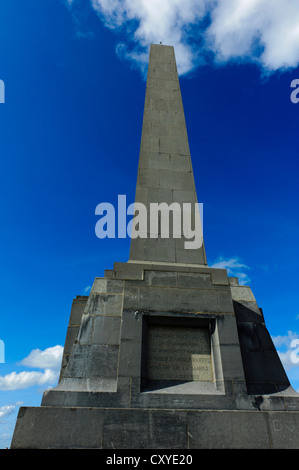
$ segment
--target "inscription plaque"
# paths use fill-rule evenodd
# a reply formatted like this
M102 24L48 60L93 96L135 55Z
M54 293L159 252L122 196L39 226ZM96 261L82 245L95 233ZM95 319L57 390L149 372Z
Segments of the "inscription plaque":
M213 376L211 358L211 350L208 329L199 327L191 328L187 327L163 326L150 325L148 332L148 353L147 376L149 380L165 380L208 381L213 381Z

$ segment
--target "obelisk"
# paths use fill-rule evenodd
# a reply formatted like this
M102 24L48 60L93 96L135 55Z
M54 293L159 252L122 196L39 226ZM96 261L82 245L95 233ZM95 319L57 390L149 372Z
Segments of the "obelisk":
M95 279L89 296L78 296L73 302L66 338L58 386L44 393L41 407L20 407L11 448L54 448L133 449L177 449L235 448L299 448L299 395L292 389L266 326L264 316L249 286L239 285L237 278L228 277L226 269L215 269L207 266L203 240L199 247L186 250L185 241L190 242L191 230L179 238L179 227L174 222L168 238L164 236L162 222L152 225L139 221L147 229L134 228L131 235L143 235L132 239L128 263L114 263L113 269L105 271L105 277ZM136 209L140 203L150 212L151 204L164 204L163 211L172 206L174 215L186 208L185 204L197 203L195 187L180 89L173 46L151 45L136 193Z
M179 206L182 224L183 220L184 204L190 204L192 209L192 221L191 226L195 226L194 211L194 204L198 203L194 179L185 119L175 56L173 47L169 46L151 45L147 80L140 153L135 201L143 203L147 208L148 215L150 214L150 205L153 203ZM185 237L182 228L180 237L176 238L172 226L172 220L170 216L170 234L169 238L163 238L160 233L155 237L151 237L150 230L150 221L148 217L147 232L145 238L139 237L131 240L130 261L177 263L207 265L203 238L198 249L186 249L184 245L189 239Z

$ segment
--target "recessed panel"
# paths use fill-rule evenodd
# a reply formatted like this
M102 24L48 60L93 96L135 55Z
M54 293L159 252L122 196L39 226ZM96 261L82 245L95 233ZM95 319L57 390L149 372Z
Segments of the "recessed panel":
M208 328L194 327L185 327L153 325L149 325L148 332L148 347L147 376L148 380L193 381L213 381L210 340Z

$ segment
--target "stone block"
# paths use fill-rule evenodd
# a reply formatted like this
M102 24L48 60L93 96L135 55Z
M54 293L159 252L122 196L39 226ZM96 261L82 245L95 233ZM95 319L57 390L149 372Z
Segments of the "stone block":
M153 109L157 109L166 111L169 109L168 102L168 101L161 99L162 95L162 90L157 90L158 92L158 97L156 98L152 98L152 105ZM161 130L158 130L158 133L157 131L152 133L152 135L166 135L169 133L163 134L161 134Z
M159 151L162 153L169 153L180 154L180 151L179 142L177 138L173 137L165 136L167 137L161 136L159 139Z
M147 200L148 196L147 196L149 188L144 188L140 186L137 186L136 188L135 199L135 203L141 203L145 205L147 205Z
M174 101L169 101L169 106L168 104L169 111L174 111L175 113L174 125L179 126L185 125L184 111L183 108L182 102L179 100L172 100ZM178 118L176 113L180 114Z
M73 300L70 317L69 324L70 325L80 325L82 315L87 302L88 297L84 297L86 298L77 298Z
M93 327L93 316L86 314L84 314L81 319L81 323L78 335L78 341L81 345L86 344L90 344L91 342L91 338Z
M63 449L74 448L81 449L81 448L88 449L99 448L103 436L104 410L99 409L73 408L50 408L46 407L42 408L35 408L21 407L19 411L17 423L14 436L12 441L11 448L42 449L60 448Z
M171 60L173 61L167 62L164 63L164 67L165 71L169 71L176 72L177 75L177 69L175 61Z
M73 395L83 392L93 393L104 392L117 392L117 380L114 378L110 378L95 377L91 378L64 378L54 389L44 392L44 395L42 405L45 406L53 405L55 406L59 404L63 407L65 403L62 401L64 400L60 401L61 395L57 392L72 392ZM53 394L59 398L54 403L53 399ZM77 398L75 404L78 404ZM86 406L89 404L87 400Z
M128 310L131 309L146 311L190 312L197 313L217 313L219 310L217 298L212 290L208 289L193 289L191 290L180 288L145 287L129 286L126 289L124 296L124 308Z
M184 172L189 172L191 169L191 161L190 157L186 155L172 154L171 157L172 169Z
M143 135L142 138L141 145L141 149L142 151L155 152L159 152L159 138L155 136L149 135Z
M184 140L188 141L187 133L185 125L181 125L179 126L169 126L169 136L172 137L182 140Z
M151 154L151 155L148 160L148 167L155 170L161 170L159 169L166 170L171 170L172 168L171 155L170 153L163 153L159 152L161 153L157 153ZM163 199L159 200L163 202Z
M182 184L183 185L182 188L183 190L190 191L190 190L196 192L194 179L193 172L191 171L188 172L184 172L182 176L183 181Z
M180 287L191 288L196 289L207 288L211 287L211 278L210 274L200 273L188 273L178 272L177 275L177 286Z
M153 286L161 286L176 287L177 285L177 274L176 272L172 272L156 271L149 270L144 272L144 281L146 285Z
M182 173L180 171L168 170L164 170L160 169L159 172L160 187L165 189L176 190L181 190L183 185Z
M163 188L155 189L149 188L148 191L148 198L147 200L149 204L154 202L159 203L164 202L169 205L173 202L173 198L172 189Z
M227 379L238 379L244 380L244 375L242 359L239 344L225 345L221 344L220 348L223 372L223 376Z
M79 326L69 326L67 330L67 332L64 349L64 354L70 354L75 340L78 334L79 330Z
M121 279L128 280L132 279L137 280L143 280L143 269L141 264L136 264L128 262L129 263L115 263L114 265L114 269L116 272L116 276Z
M217 320L217 333L219 338L217 343L223 345L239 345L239 338L238 333L235 316L233 315L221 315Z
M184 114L180 111L182 110L179 110L175 112L175 118L174 122L179 125L184 125L185 123L185 119Z
M95 278L91 289L91 293L94 294L106 293L107 291L107 287L108 279L104 278Z
M154 135L167 137L169 133L169 125L166 123L159 123L153 122L152 125L152 134ZM162 100L164 103L168 103L166 101ZM169 106L166 106L166 110L168 107Z
M73 377L75 378L86 377L86 365L89 359L89 355L90 345L80 345L79 343L75 343L73 347L71 355L64 373L64 377Z
M279 412L268 412L270 430L271 436L272 444L275 449L299 449L299 435L297 431L299 427L299 412L286 413L277 411Z
M158 122L172 124L177 122L177 112L174 110L170 110L166 111L160 110L162 111L158 111L159 115L159 117L156 117L156 121Z
M143 124L142 131L142 135L144 136L148 135L152 135L152 122L150 121L145 121ZM151 110L152 103L152 99L148 101L150 101L150 108Z
M149 109L145 109L144 114L144 122L152 121L153 122L160 122L161 118L161 115L159 110ZM147 148L143 148L143 146L141 146L141 151L151 151L151 149Z
M119 346L113 345L103 345L91 344L88 359L88 361L86 364L86 373L85 377L94 378L92 377L107 378L116 378L117 376L118 359L119 351Z
M231 277L227 278L229 279L229 284L232 286L238 286L239 284L238 278L236 277Z
M105 378L103 377L112 378L117 377L117 370L119 347L112 345L99 345L95 344L83 345L75 344L65 372L64 377L75 378L92 378L96 377Z
M134 243L131 243L130 252L130 259L133 260L143 260L145 259L145 255L146 245L145 240L142 238L138 238L134 240ZM127 277L122 277L125 275L119 275L118 273L118 276L124 278L122 279L127 279Z
M180 240L176 240L176 262L179 263L184 263L191 264L193 263L201 265L201 264L205 264L205 256L203 251L202 248L192 249L187 249L183 247L179 246L183 243L188 243L193 241L195 239L189 238L191 239L183 238Z
M148 238L143 241L145 247L143 260L148 261L152 261L175 262L175 239L169 238L170 239L156 238Z
M202 411L198 412L188 413L189 421L189 445L190 449L239 449L251 448L258 449L270 448L271 445L268 433L266 416L262 413L254 413L222 411L216 412Z
M186 138L183 138L179 139L179 154L181 155L185 155L189 156L190 154L190 150L188 140Z
M92 344L113 345L119 345L120 341L120 333L121 317L117 316L116 317L110 316L101 316L94 317L94 324L92 336Z
M105 416L104 433L103 448L114 448L123 449L127 448L134 449L178 449L187 448L186 416L186 412L183 412L178 415L170 411L133 410L107 410Z
M191 190L173 190L173 199L175 202L184 203L191 203L193 204L197 202L197 197L195 192Z
M290 386L284 390L286 390L286 392L284 398L286 409L288 411L295 411L299 412L299 406L298 393Z
M61 381L64 375L65 369L66 369L69 358L69 354L63 354L62 358L60 371L59 376L59 382Z
M120 280L109 280L108 278L107 283L107 293L113 294L113 293L122 295L123 293L124 285L124 281Z
M229 290L221 290L217 289L217 293L218 309L217 311L225 313L234 313L234 309L233 304Z
M169 89L170 90L176 91L180 90L180 87L179 82L176 78L176 80L168 80L164 82L166 82L165 84L165 88Z
M256 300L254 296L250 287L246 286L231 286L231 292L233 300L240 301L247 301L256 302Z
M141 342L142 338L142 317L139 315L132 311L125 311L124 309L122 317L121 336L122 340L133 340Z
M89 314L98 315L110 315L114 316L121 315L122 307L122 294L112 294L106 293L108 294L90 294L88 303L87 304L85 312Z
M174 98L173 91L168 89L163 89L162 92L162 99L172 101ZM169 64L166 65L170 66Z
M212 277L212 281L214 285L229 285L229 283L227 273L228 272L224 269L211 269Z
M141 341L129 340L121 340L120 351L119 365L118 376L120 377L140 377L141 361Z
M147 168L140 168L139 171L138 181L138 185L142 187L158 188L160 187L159 176L159 172L153 169Z

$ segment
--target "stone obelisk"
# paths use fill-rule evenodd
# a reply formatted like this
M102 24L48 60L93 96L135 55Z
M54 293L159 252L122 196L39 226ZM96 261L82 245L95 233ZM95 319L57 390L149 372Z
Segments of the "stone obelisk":
M265 319L249 286L240 286L237 278L228 277L226 269L214 269L207 266L203 240L192 249L186 249L185 241L190 242L192 231L179 231L183 227L170 223L169 238L163 233L162 212L176 216L186 208L185 204L197 203L195 187L180 89L173 46L151 45L136 193L136 210L141 203L148 211L153 203L160 206L160 222L152 224L140 219L143 231L134 226L128 263L114 263L114 270L106 270L104 278L96 278L89 296L78 296L73 302L66 338L59 382L55 388L44 393L41 407L20 407L11 448L175 449L220 448L299 448L299 396L291 387L265 324Z
M184 235L183 226L178 237L172 229L172 218L170 218L170 236L163 239L161 230L157 237L151 237L150 228L150 205L154 203L172 205L179 208L182 224L185 205L190 204L193 215L190 226L194 226L194 204L198 203L197 198L182 100L176 63L173 46L152 46L150 52L144 111L141 143L135 201L140 202L146 206L148 215L146 236L132 239L130 253L130 261L195 264L207 265L203 238L198 249L185 249L185 243L189 241ZM202 233L196 235L202 238Z

